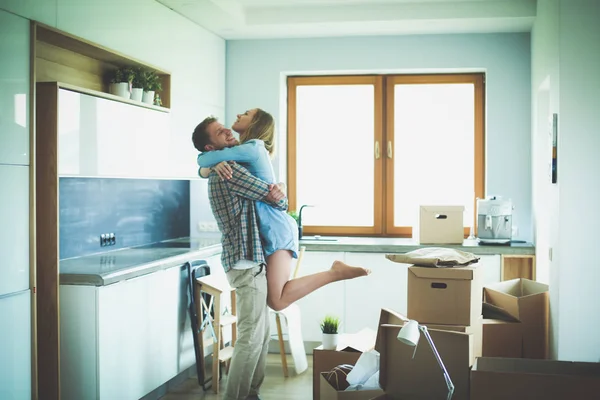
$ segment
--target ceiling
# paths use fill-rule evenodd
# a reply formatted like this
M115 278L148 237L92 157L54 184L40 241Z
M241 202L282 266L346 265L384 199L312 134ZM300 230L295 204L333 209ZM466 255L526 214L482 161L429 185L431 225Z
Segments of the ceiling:
M515 32L530 32L536 13L536 0L260 0L155 0L197 24L228 40L239 39L378 35L470 33Z

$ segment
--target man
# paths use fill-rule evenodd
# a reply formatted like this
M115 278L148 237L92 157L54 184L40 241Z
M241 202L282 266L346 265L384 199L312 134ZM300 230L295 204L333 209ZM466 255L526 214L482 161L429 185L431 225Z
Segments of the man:
M287 199L280 189L256 178L238 164L231 164L233 172L231 179L221 180L214 170L209 177L209 199L212 210L222 235L222 261L229 283L236 291L238 334L230 367L223 399L230 400L259 399L258 394L265 375L267 350L270 337L270 329L267 298L266 263L260 238L254 204L255 201L265 201L282 210L287 210ZM192 140L197 150L202 151L218 150L238 144L230 130L226 128L213 117L208 117L194 129Z

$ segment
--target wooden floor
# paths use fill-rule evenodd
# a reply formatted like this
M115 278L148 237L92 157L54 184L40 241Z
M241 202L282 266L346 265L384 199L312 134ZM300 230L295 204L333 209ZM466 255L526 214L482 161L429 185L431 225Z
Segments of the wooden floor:
M281 360L279 354L269 354L267 361L267 368L265 381L262 386L260 396L261 400L308 400L312 398L312 356L308 356L309 367L308 370L299 375L294 375L292 358L288 354L288 366L292 365L289 378L284 378L281 366ZM220 383L220 395L215 395L210 388L206 393L198 384L195 378L188 379L180 385L169 391L167 395L163 396L160 400L213 400L222 399L221 394L224 389L226 378L224 376Z

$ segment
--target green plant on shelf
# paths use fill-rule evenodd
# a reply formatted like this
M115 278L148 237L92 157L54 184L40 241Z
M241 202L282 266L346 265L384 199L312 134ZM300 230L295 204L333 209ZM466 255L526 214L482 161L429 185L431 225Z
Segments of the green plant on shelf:
M151 71L147 71L145 72L144 81L144 91L160 91L162 90L161 79L155 72Z
M144 88L146 76L146 71L141 68L138 68L134 69L134 75L132 81L132 87L135 88Z
M126 82L131 83L134 79L136 74L134 69L130 67L122 67L118 68L112 72L111 83L121 83Z
M327 334L337 334L339 329L340 323L340 319L337 317L329 315L328 315L326 316L325 316L321 323L320 328L321 326L322 333Z

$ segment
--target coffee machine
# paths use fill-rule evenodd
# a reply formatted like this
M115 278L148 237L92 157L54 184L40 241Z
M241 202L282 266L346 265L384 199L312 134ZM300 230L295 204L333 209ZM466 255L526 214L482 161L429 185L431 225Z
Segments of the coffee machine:
M477 237L479 242L483 244L487 243L494 244L507 244L511 242L512 236L512 212L514 208L511 199L505 199L500 196L489 196L484 199L477 199L477 212L478 216L477 221Z

